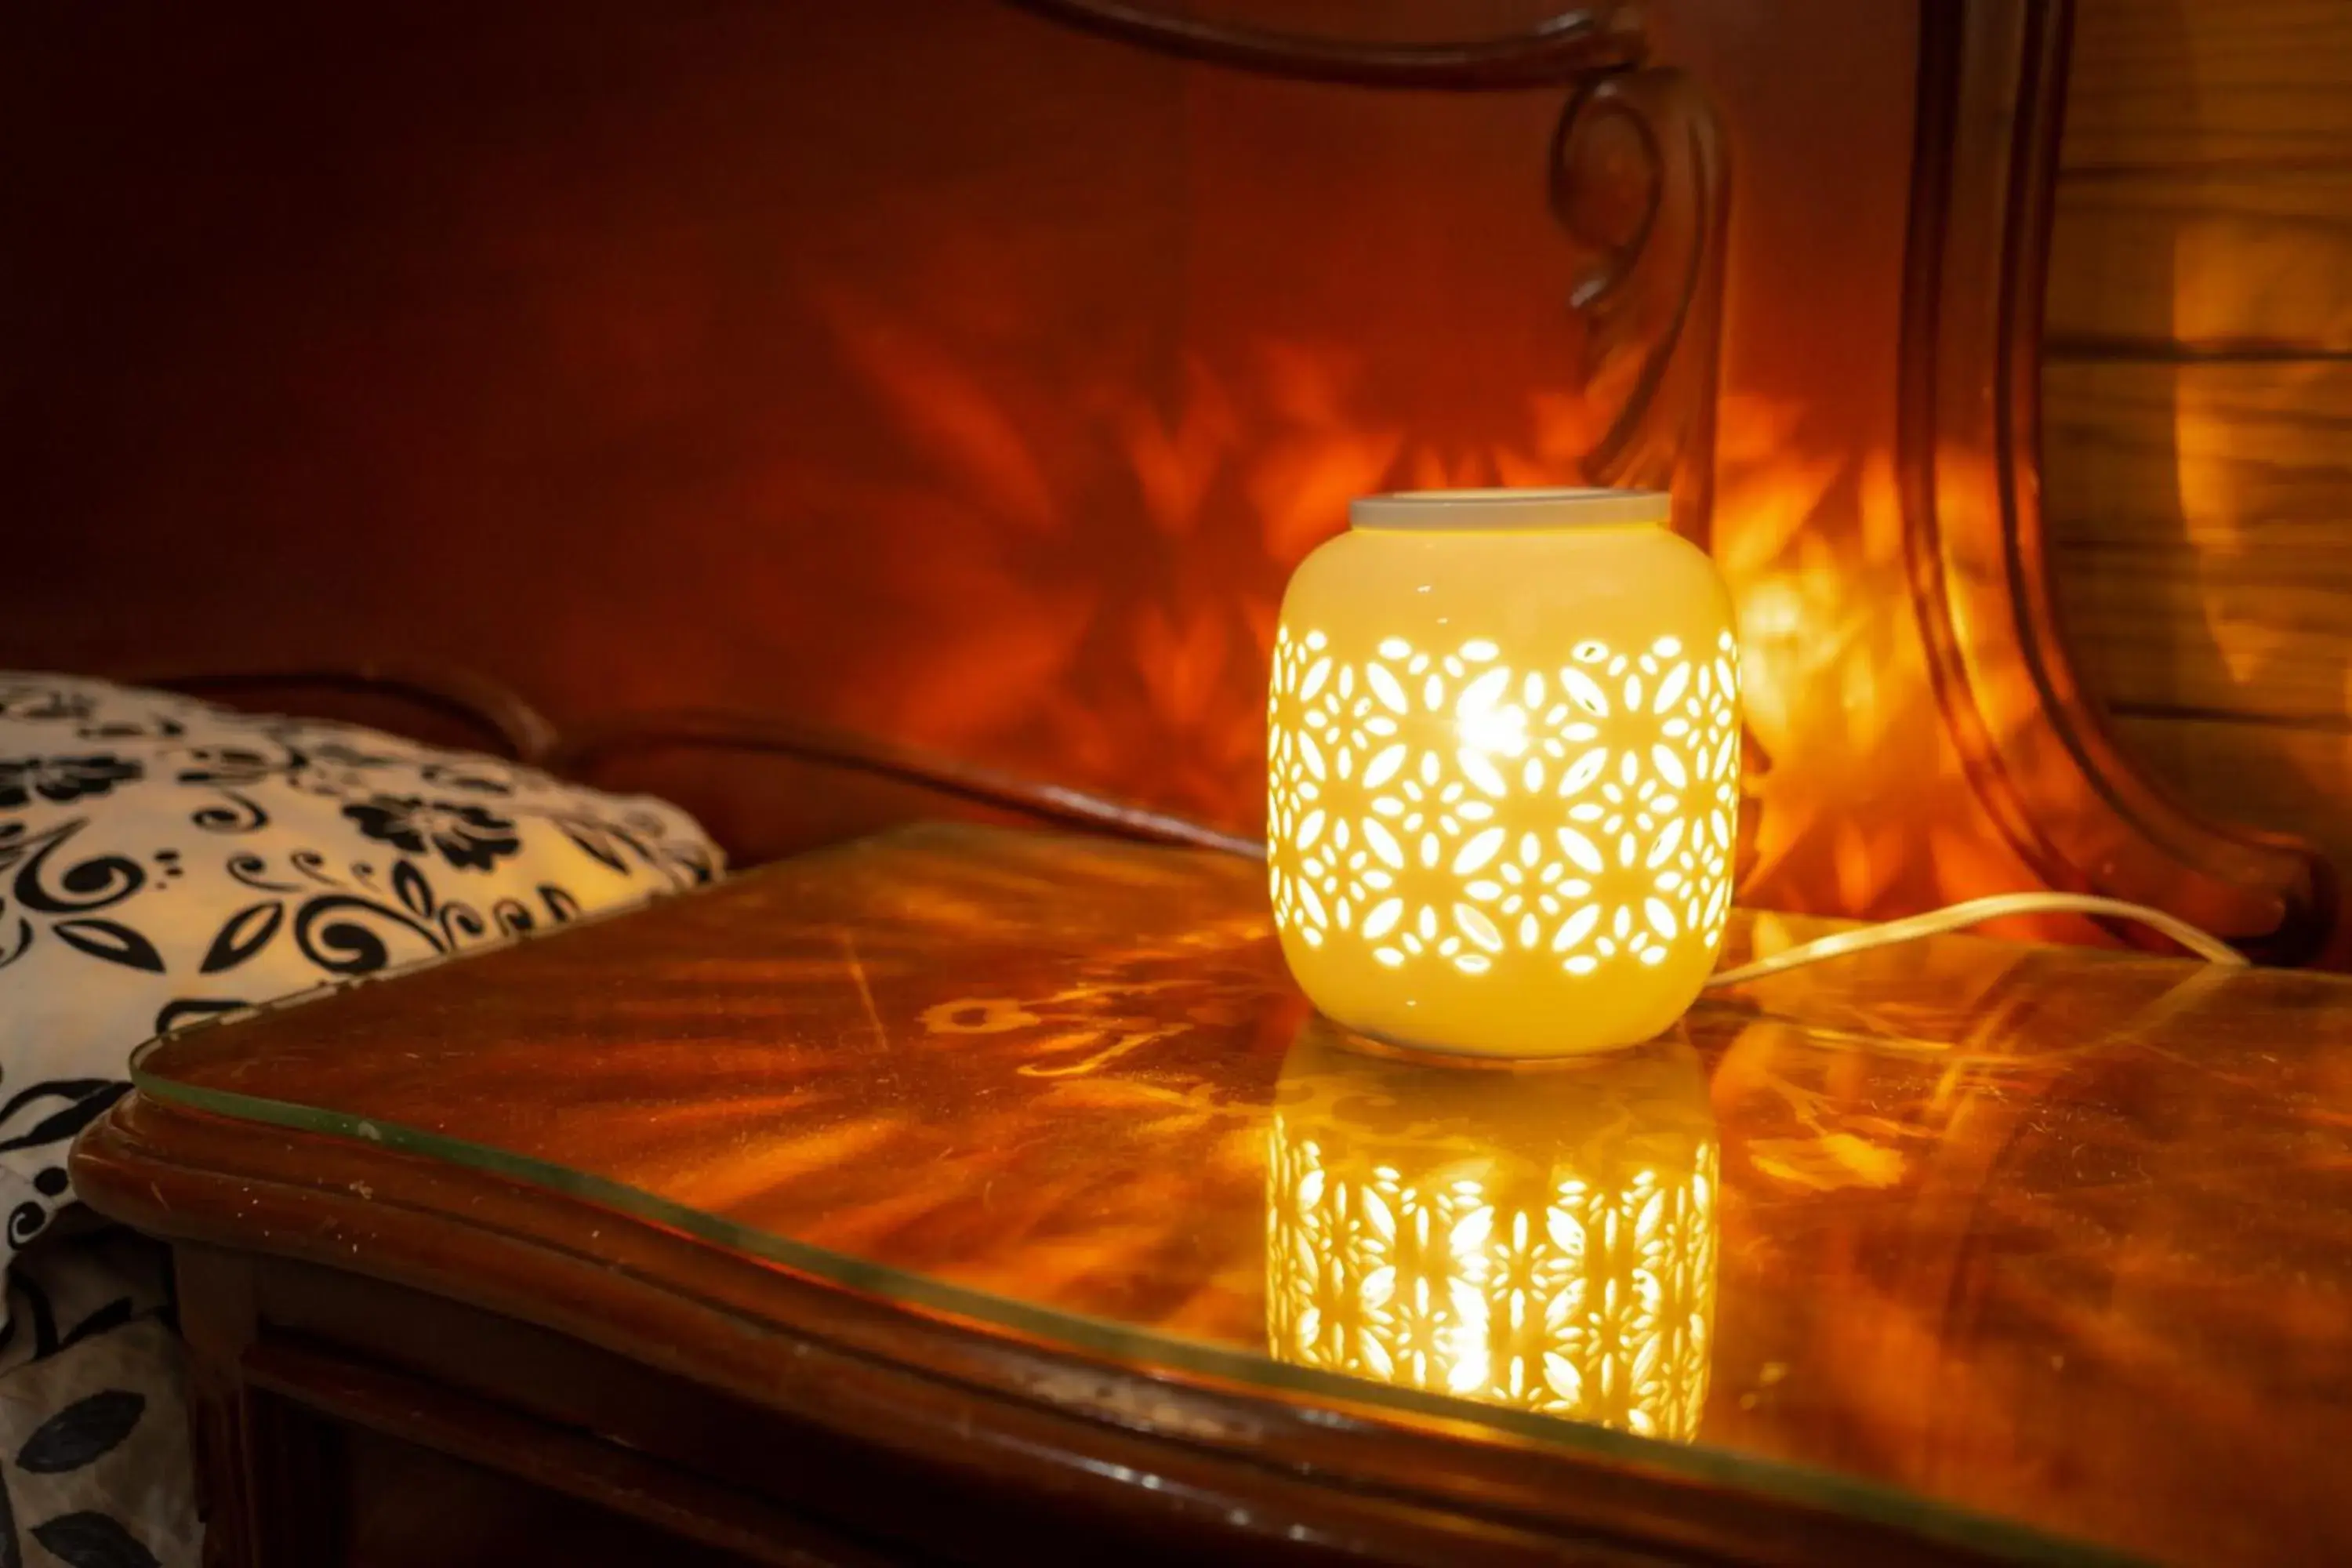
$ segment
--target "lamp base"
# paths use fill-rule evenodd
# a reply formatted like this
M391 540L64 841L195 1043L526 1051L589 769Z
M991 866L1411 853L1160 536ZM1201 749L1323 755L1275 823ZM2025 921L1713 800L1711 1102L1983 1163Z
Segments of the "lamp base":
M1660 1042L1688 1039L1680 1018L1655 1034L1622 1044L1569 1052L1510 1054L1422 1040L1351 1026L1318 1012L1317 1018L1327 1027L1328 1042L1360 1055L1412 1065L1429 1066L1457 1071L1485 1071L1509 1074L1571 1072Z

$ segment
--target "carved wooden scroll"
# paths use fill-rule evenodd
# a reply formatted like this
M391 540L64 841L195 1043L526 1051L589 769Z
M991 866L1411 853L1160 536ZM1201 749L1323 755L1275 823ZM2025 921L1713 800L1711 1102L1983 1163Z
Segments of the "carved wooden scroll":
M1721 126L1703 94L1685 72L1654 67L1587 80L1570 101L1554 144L1551 199L1554 215L1590 258L1570 298L1591 324L1588 372L1596 388L1622 388L1612 418L1584 462L1596 482L1674 491L1680 531L1705 542L1711 504L1727 172Z
M1293 79L1369 87L1448 90L1488 90L1562 84L1598 72L1627 68L1641 60L1645 47L1633 9L1621 4L1564 12L1522 32L1474 40L1390 43L1277 32L1230 26L1112 0L1010 0L1021 8L1058 23L1175 58Z
M1918 139L1906 276L1898 464L1914 580L1936 694L1979 795L2016 852L2052 886L2128 898L2173 910L2276 962L2308 961L2326 944L2336 912L2332 873L2317 851L2288 838L2205 823L2145 776L2114 742L2071 668L2052 592L2038 493L2041 310L2071 7L2066 0L2002 0L1996 4L1923 6Z
M1582 461L1586 478L1598 483L1673 490L1678 531L1705 541L1711 489L1727 174L1721 124L1705 96L1685 72L1648 63L1649 44L1634 7L1616 4L1561 13L1523 32L1478 40L1395 44L1249 30L1101 0L1009 0L1023 10L1087 31L1181 58L1281 78L1370 88L1474 92L1566 86L1571 89L1551 150L1549 193L1553 214L1582 257L1567 301L1588 323L1586 382L1608 410L1604 429Z

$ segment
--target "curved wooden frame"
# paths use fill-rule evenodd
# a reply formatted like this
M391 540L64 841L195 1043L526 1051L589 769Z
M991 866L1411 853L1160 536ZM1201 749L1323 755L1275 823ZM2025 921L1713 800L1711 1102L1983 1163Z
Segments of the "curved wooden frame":
M234 704L268 694L302 689L394 699L441 718L455 720L496 740L506 757L536 764L556 745L556 726L521 695L498 680L461 667L387 658L341 664L268 668L208 669L168 668L132 675L132 684L154 686Z
M2288 837L2209 824L2141 772L2116 742L2073 670L2054 599L2039 500L2041 318L2072 15L2071 0L2000 0L1922 7L1917 146L1906 262L1899 463L1914 588L1936 694L1978 794L2010 844L2051 887L2117 896L2175 911L2273 962L2307 962L2325 948L2337 912L2334 872L2316 849Z
M623 716L583 727L550 748L543 762L557 773L587 780L604 759L672 747L767 755L929 791L942 797L1054 826L1076 828L1133 839L1263 858L1263 844L1147 807L879 740L768 715L717 710L681 710Z
M1562 12L1520 32L1472 40L1380 43L1230 26L1109 0L1007 0L1022 10L1078 30L1198 63L1295 79L1359 86L1454 90L1503 90L1574 81L1591 73L1634 66L1645 51L1638 14L1622 0Z
M232 702L302 689L392 699L497 738L503 756L572 778L593 783L597 767L610 760L670 748L771 756L879 783L911 786L950 801L1049 826L1083 829L1131 839L1260 857L1263 844L1143 806L865 735L767 714L688 709L626 713L561 730L524 698L498 680L460 667L370 659L347 666L205 672L160 672L135 677L135 682Z

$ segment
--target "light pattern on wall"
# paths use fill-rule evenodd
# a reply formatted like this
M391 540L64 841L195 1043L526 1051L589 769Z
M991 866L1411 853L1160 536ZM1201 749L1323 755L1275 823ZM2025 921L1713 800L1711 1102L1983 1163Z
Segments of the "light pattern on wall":
M1560 666L1517 668L1484 637L1437 653L1394 636L1360 653L1338 647L1322 630L1277 629L1269 700L1269 876L1276 921L1311 947L1353 940L1390 969L1432 961L1476 976L1515 955L1534 955L1580 977L1616 962L1658 965L1683 931L1696 931L1712 952L1729 906L1739 766L1738 658L1728 631L1708 650L1667 635L1630 652L1588 638Z
M1313 1072L1321 1105L1293 1103L1276 1111L1269 1148L1268 1328L1271 1352L1284 1362L1676 1440L1696 1435L1707 1384L1716 1268L1716 1144L1700 1080L1669 1055L1610 1062L1599 1081L1588 1076L1538 1086L1500 1076L1465 1089L1462 1070L1379 1063L1339 1065L1345 1052L1323 1049Z

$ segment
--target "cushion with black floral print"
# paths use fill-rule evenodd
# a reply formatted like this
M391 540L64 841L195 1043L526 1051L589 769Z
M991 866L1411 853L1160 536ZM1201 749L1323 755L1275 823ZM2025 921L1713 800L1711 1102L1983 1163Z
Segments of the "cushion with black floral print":
M72 1199L64 1162L71 1137L124 1090L128 1055L150 1037L345 978L425 963L714 879L723 855L687 814L657 799L592 792L518 764L440 749L351 725L231 712L186 697L62 675L0 673L0 1269Z

